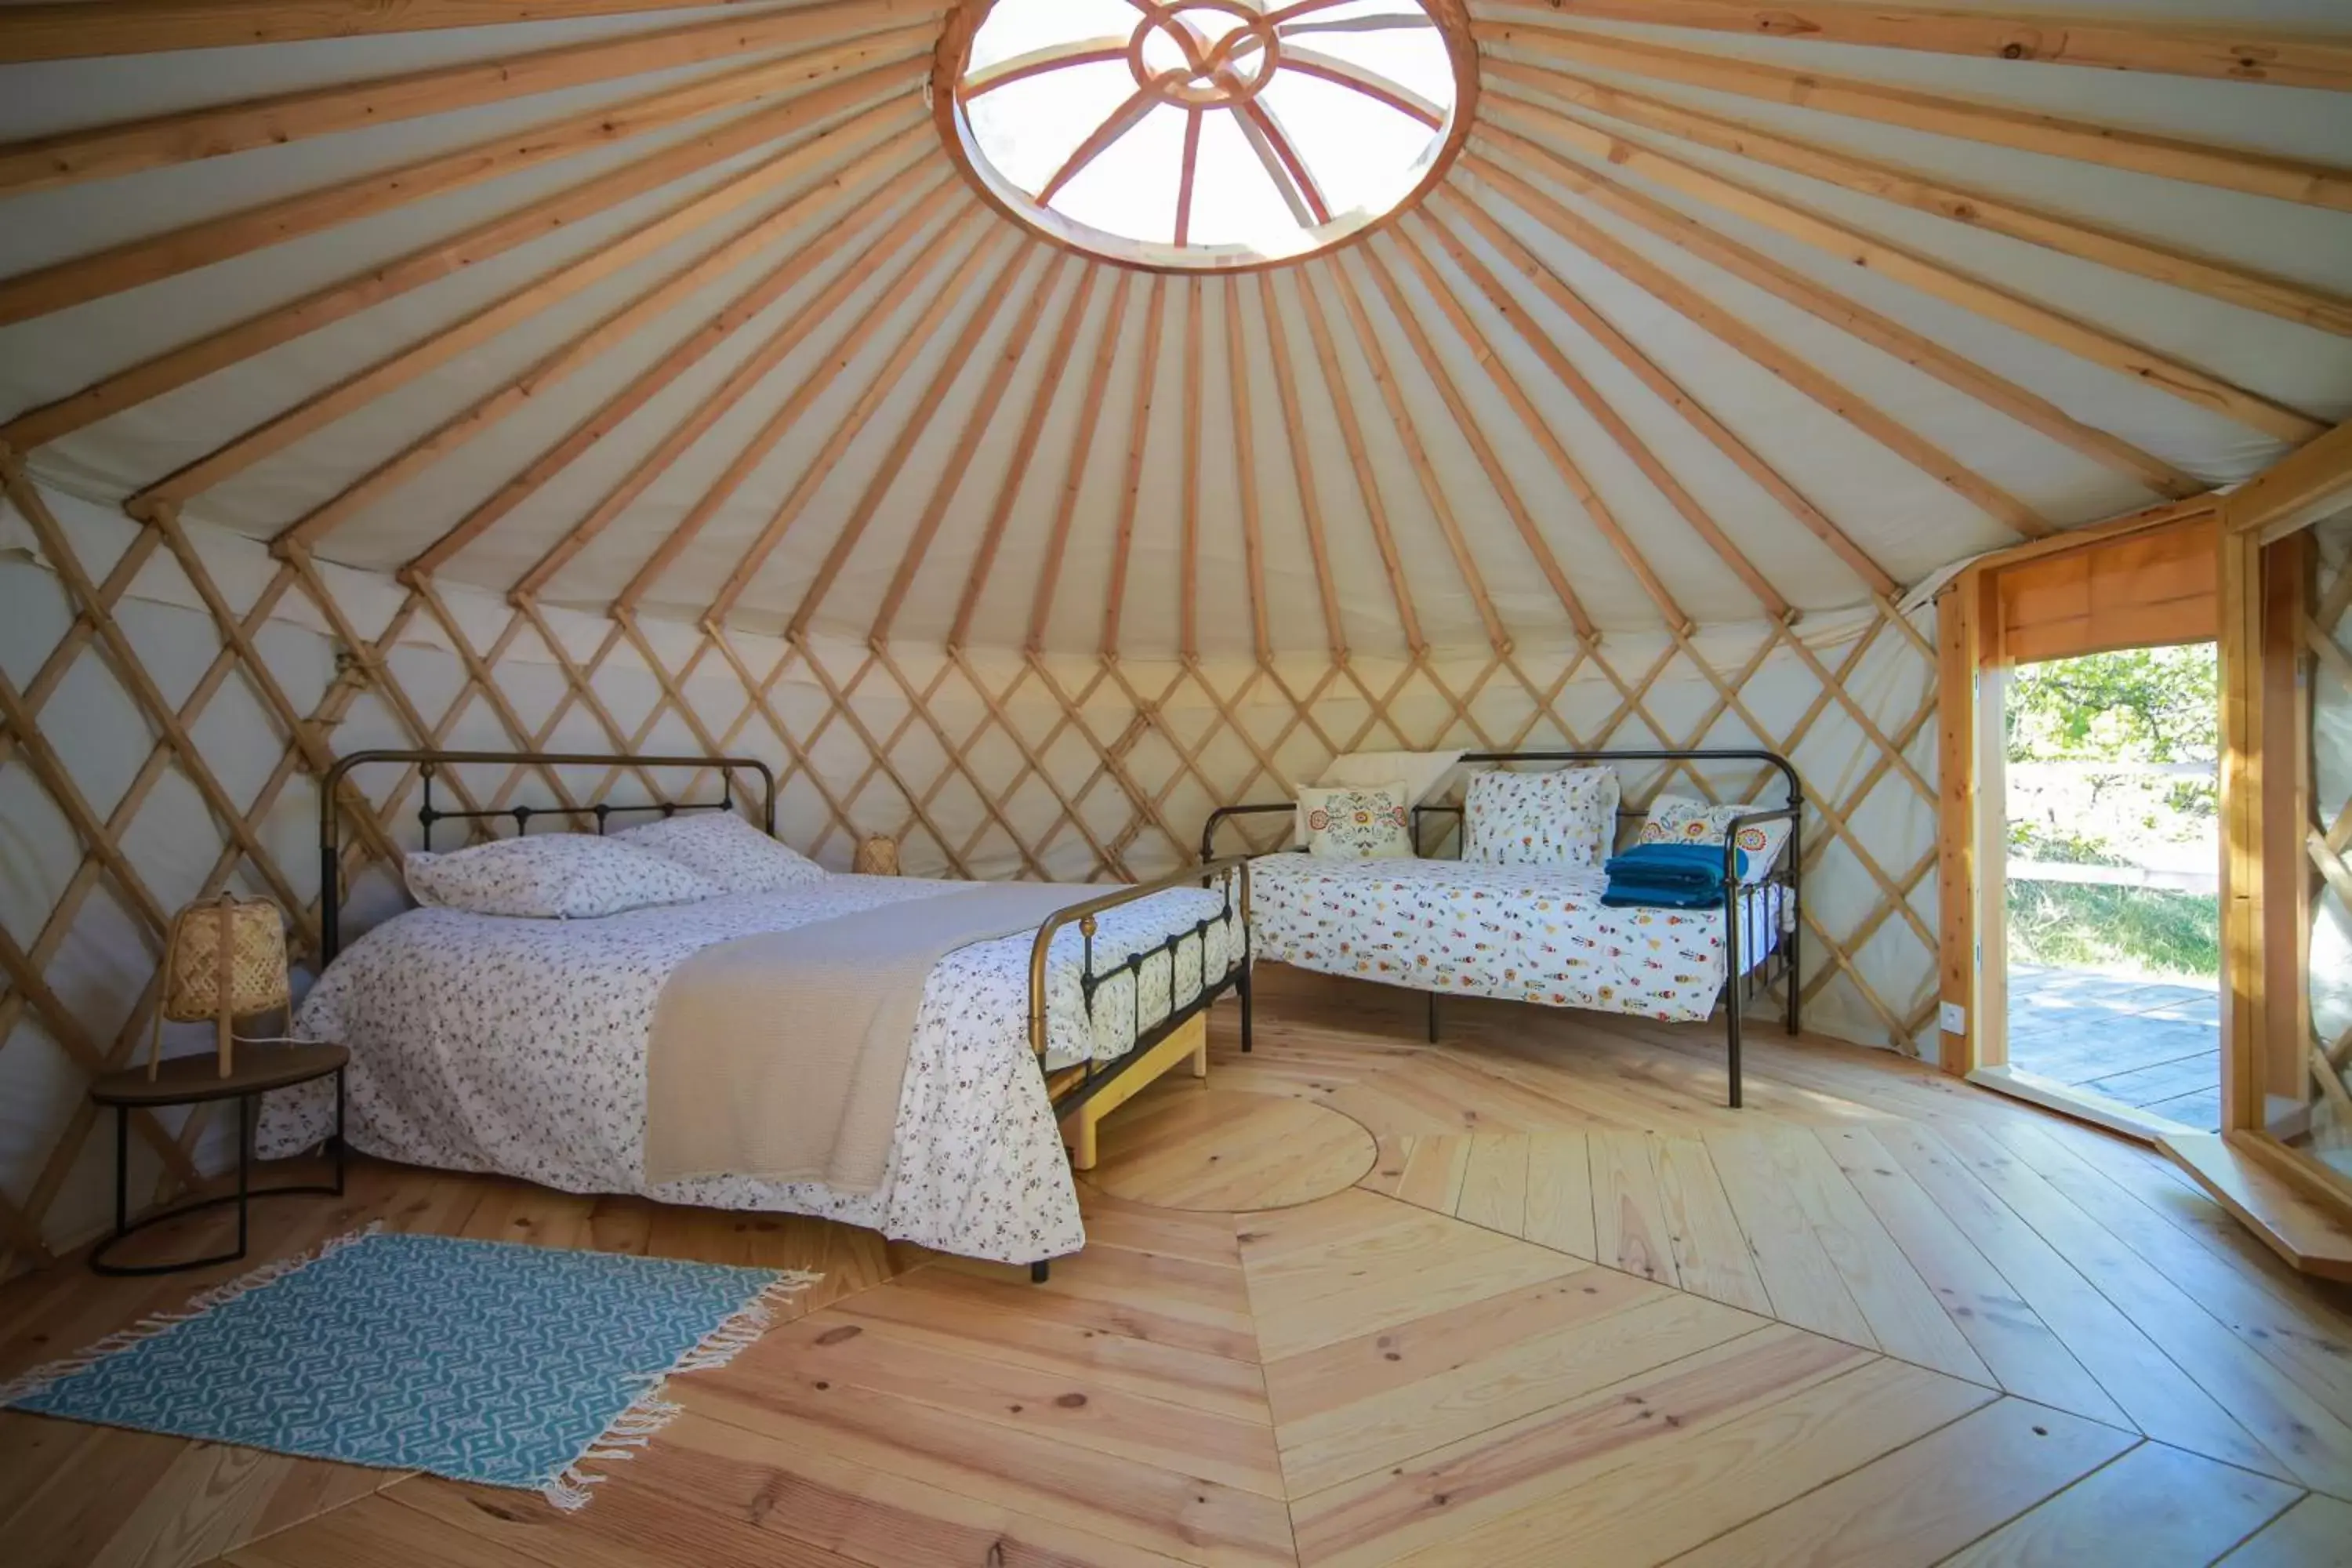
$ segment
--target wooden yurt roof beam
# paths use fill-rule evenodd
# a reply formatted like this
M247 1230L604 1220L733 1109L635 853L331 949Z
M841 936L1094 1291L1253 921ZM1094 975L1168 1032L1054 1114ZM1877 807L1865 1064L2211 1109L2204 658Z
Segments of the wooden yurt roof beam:
M1603 68L1916 130L2338 210L2352 210L2352 168L2151 134L2123 127L1905 88L1528 23L1480 23L1473 30L1482 45L1517 49L1580 68Z
M1055 392L1055 371L1068 365L1101 269L1081 264L1074 294L1064 309L1046 360L1048 378L1033 397L992 501L950 626L946 645L954 651L964 647L974 614L990 581L1013 509L1032 465Z
M1531 161L1548 175L1613 214L1773 295L2052 438L2174 500L2200 492L2210 487L2167 462L2069 415L2056 405L1987 370L1957 352L1802 275L1787 266L1633 188L1603 179L1587 167L1537 143L1502 132L1495 143ZM1665 276L1636 253L1493 163L1481 160L1478 167L1591 254L1634 268L1641 277ZM2000 503L1988 495L1971 501L2029 536L2046 530L2046 523L2012 497ZM1940 453L1925 465L1942 482L1970 485L1981 494L1990 489L1985 480ZM1874 437L1899 452L1936 450L1907 431L1908 449L1873 431ZM1706 299L1691 290L1685 301L1703 306Z
M735 566L698 622L706 625L724 623L747 587L902 379L987 264L996 274L983 298L992 306L1018 256L1018 247L999 256L1019 233L1002 225L982 236L930 296L918 318L804 469L768 524Z
M874 178L884 180L883 189L895 189L919 173L919 142L924 129L917 126L884 142L601 318L394 456L306 514L287 531L310 543L384 498L449 453L529 404L720 278L810 221L820 208Z
M789 622L786 636L794 642L804 637L812 619L856 547L984 335L998 321L1003 299L1022 271L1043 260L1045 247L1039 241L1031 241L1018 248L991 281L932 376L918 404L900 419L897 432L857 500L845 518ZM1030 281L1033 293L1043 289L1043 266Z
M1506 228L1471 204L1449 200L1445 208L1472 223L1509 264L1646 385L1843 560L1874 594L1895 593L1895 581L1833 521L1757 452L1715 416L1699 398L1665 372L1578 291Z
M2352 504L2352 422L2347 422L2285 457L2223 499L2221 505L2222 528L2233 533L2253 532L2267 542L2307 526L2336 510ZM2334 627L2348 605L2337 603L2331 613L2314 617L2318 627ZM2337 597L2352 595L2352 569L2339 576L2334 591Z
M568 19L747 4L745 0L403 0L393 5L379 0L310 0L293 5L282 0L37 0L0 8L0 63L142 54ZM895 6L905 16L938 16L945 7L933 0Z
M1597 489L1592 484L1480 329L1446 291L1438 295L1456 330L1466 334L1475 354L1591 521L1635 578L1671 628L1687 631L1693 624ZM1435 239L1510 326L1517 327L1523 321L1502 287L1454 235L1435 225L1419 225Z
M1261 328L1271 356L1304 526L1316 576L1333 662L1345 666L1349 657L1348 639L1330 565L1322 514L1297 390L1287 341L1271 271L1257 273Z
M836 112L835 92L853 101L920 75L909 63L864 76L717 127L577 184L113 374L74 394L18 416L0 429L0 439L26 451L392 298L467 268L598 212L610 209ZM873 111L878 118L916 112L904 102L891 102Z
M247 468L546 310L749 205L796 185L842 155L845 139L880 132L895 140L913 130L906 106L885 104L835 130L782 151L698 195L689 197L582 256L509 291L484 307L362 370L147 487L131 503L183 502L225 482Z
M765 95L853 72L919 58L929 43L922 29L905 30L768 61L533 125L410 163L369 173L0 279L0 327L227 260L240 255L641 135L718 110L745 107ZM875 97L896 82L900 73L868 75L824 100L837 108Z
M1255 441L1242 313L1242 284L1237 278L1227 278L1224 288L1225 351L1236 479L1253 652L1261 665L1272 658Z
M1834 184L1843 188L2325 331L2352 335L2352 298L2226 261L2195 254L2147 237L2102 226L1939 175L1864 156L1845 149L1687 107L1555 67L1536 68L1497 58L1484 62L1486 76L1651 131Z
M1439 393L1454 425L1473 452L1527 551L1580 636L1590 639L1596 631L1549 543L1545 541L1521 495L1486 438L1481 422L1465 403L1458 386L1402 289L1381 250L1370 246L1357 247L1354 257L1365 266L1413 351L1417 363ZM1408 261L1420 260L1407 247Z
M2035 510L1843 385L1692 287L1582 218L1507 167L1475 154L1465 160L1465 168L1553 230L1748 358L1775 374L1976 508L2022 535L2035 536L2050 527ZM1498 134L1494 144L1532 161L1553 156L1535 143ZM1726 256L1738 263L1748 259L1728 241L1705 254L1710 261ZM1835 296L1807 290L1791 295L1831 310ZM1747 282L1774 275L1759 268L1734 273ZM1636 202L1623 210L1647 212ZM1702 224L1693 229L1711 236Z
M1007 386L1034 341L1035 329L1053 296L1059 290L1077 258L1064 251L1035 283L993 362L954 447L905 546L880 603L867 637L868 647L879 648L887 642L890 627L929 550L982 441L1002 406Z
M1195 278L1185 285L1184 342L1180 498L1180 572L1178 617L1178 653L1187 663L1199 658L1199 598L1202 468L1206 457L1202 437L1204 390L1202 310L1205 283Z
M1116 355L1127 319L1130 290L1136 273L1120 268L1098 330L1094 356L1081 400L1046 543L1040 560L1037 585L1030 607L1024 649L1034 655L1042 648L1084 479L1092 452Z
M1513 125L1535 127L1609 167L1613 181L1626 170L1694 199L1761 225L1857 267L1951 303L2076 356L2284 441L2301 442L2326 428L2323 421L2192 365L1860 229L1752 184L1714 174L1694 163L1591 126L1577 118L1496 94L1486 100L1489 110Z
M852 327L827 351L821 364L800 382L677 523L665 534L614 600L619 607L632 611L718 511L824 393L846 371L866 344L934 270L947 273L955 249L972 240L982 210L976 201L959 204L948 226L924 252L908 254L898 278L867 304ZM820 312L814 303L802 310L792 330L795 342L827 319L837 300ZM838 279L844 296L868 279L853 272ZM713 418L723 415L732 404L717 406ZM887 256L886 265L899 258Z
M1118 633L1128 586L1128 573L1139 505L1164 334L1166 275L1153 274L1144 306L1144 332L1130 408L1125 465L1118 492L1117 519L1112 531L1113 549L1105 592L1099 647L1104 655L1115 658L1118 651Z
M1407 650L1415 658L1424 657L1428 648L1406 577L1386 504L1369 456L1365 438L1314 280L1318 268L1303 268L1295 276L1318 364L1339 424L1368 525L1392 595Z
M1565 19L1627 22L1811 42L1867 46L1998 60L2078 66L2343 90L2352 89L2352 44L2336 37L2269 28L2225 29L2140 17L2103 16L2080 8L1980 12L1810 0L1769 10L1736 0L1548 0L1551 9Z
M1442 384L1449 390L1448 405L1484 463L1525 543L1563 605L1581 639L1590 640L1598 635L1597 628L1564 574L1556 553L1528 510L1484 433L1483 422L1468 410L1450 377ZM1496 356L1494 347L1454 296L1417 238L1401 229L1391 237L1401 256L1412 268L1433 303L1493 384L1542 447L1553 438ZM1428 365L1443 363L1425 332L1417 332L1416 349ZM1643 585L1655 603L1664 594L1645 580Z
M784 320L687 416L668 430L513 586L518 595L535 595L832 312L881 266L962 189L959 182L937 179L898 217L864 243L853 261L809 301ZM829 226L806 251L781 266L755 289L612 398L596 415L470 513L457 531L474 538L585 453L597 436L643 406L661 389L821 267L903 193L887 187L853 215ZM465 541L445 550L446 539L411 564L414 570L436 570Z
M1630 457L1643 474L1774 618L1787 618L1791 607L1664 465L1618 411L1491 271L1452 237L1442 237L1450 255L1507 320L1614 446ZM1472 212L1474 226L1491 241L1502 235L1500 226ZM1517 247L1507 243L1499 248L1512 259Z
M1343 264L1329 268L1358 345L1366 358L1391 423L1465 588L1470 595L1491 647L1498 654L1508 649L1512 639L1497 613L1455 512L1440 482L1354 279Z
M837 44L859 29L920 22L927 36L936 30L937 0L843 0L685 26L187 109L0 145L0 195L225 155L657 71L709 65L795 44Z

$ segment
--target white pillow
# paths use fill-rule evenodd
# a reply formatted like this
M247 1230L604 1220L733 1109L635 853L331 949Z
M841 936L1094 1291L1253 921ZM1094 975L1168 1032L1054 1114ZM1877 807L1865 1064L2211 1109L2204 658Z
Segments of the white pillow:
M1393 782L1374 785L1347 784L1312 787L1303 793L1298 807L1307 827L1307 849L1312 856L1339 859L1410 858L1413 857L1409 823L1409 797L1404 784Z
M700 875L727 893L770 892L801 887L822 879L828 874L820 867L764 833L730 810L687 812L616 834L615 839L679 863Z
M1602 767L1528 773L1499 771L1474 773L1465 796L1463 859L1496 864L1528 864L1597 869L1607 857L1613 841L1620 787L1613 770Z
M1448 751L1421 752L1389 751L1346 753L1334 759L1316 782L1318 786L1340 784L1380 785L1401 781L1410 807L1426 801L1464 754L1459 749ZM1294 842L1304 845L1308 837L1303 809L1295 821Z
M1661 795L1654 798L1637 836L1637 843L1675 843L1714 847L1722 846L1727 826L1736 816L1773 808L1761 803L1713 805L1686 797ZM1740 830L1738 847L1748 856L1743 880L1760 881L1770 869L1790 835L1791 822L1783 819L1748 826Z
M498 840L446 854L416 853L405 857L404 871L411 893L420 904L486 915L564 919L595 918L642 907L686 902L718 896L720 888L681 864L612 838L583 834L548 834Z

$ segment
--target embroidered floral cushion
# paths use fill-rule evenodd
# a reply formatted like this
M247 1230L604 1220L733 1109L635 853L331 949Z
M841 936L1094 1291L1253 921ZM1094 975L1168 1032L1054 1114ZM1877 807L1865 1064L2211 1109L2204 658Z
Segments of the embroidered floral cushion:
M446 854L416 853L405 857L404 871L410 891L420 904L486 915L564 919L595 918L642 907L688 902L719 896L719 886L682 864L614 838L584 834L547 834L498 840Z
M1349 784L1311 787L1303 793L1299 809L1306 826L1307 849L1312 856L1339 859L1409 858L1412 857L1409 816L1410 797L1402 783L1375 785Z
M1423 752L1394 751L1349 752L1334 758L1315 781L1317 786L1344 785L1376 786L1400 780L1406 791L1408 808L1430 799L1442 782L1452 773L1463 753L1458 750ZM1304 847L1307 834L1303 810L1299 811L1294 827L1293 844Z
M616 840L677 862L701 875L727 893L781 891L818 882L827 875L824 868L767 835L731 810L688 812L615 834Z
M1654 798L1638 834L1637 842L1721 846L1730 822L1738 816L1772 808L1758 803L1713 805L1685 797L1662 795ZM1739 830L1738 847L1748 856L1745 881L1759 882L1770 870L1790 834L1791 824L1784 819L1746 826Z
M1612 846L1619 797L1617 775L1608 767L1530 773L1496 771L1474 774L1465 795L1464 859L1492 864L1544 865L1598 869Z

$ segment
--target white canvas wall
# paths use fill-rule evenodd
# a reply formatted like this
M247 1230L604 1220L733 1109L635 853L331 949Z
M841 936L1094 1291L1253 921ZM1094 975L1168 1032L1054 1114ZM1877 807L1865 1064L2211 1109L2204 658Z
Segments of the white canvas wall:
M310 905L317 890L316 791L285 716L297 715L331 752L415 745L760 756L778 769L782 837L836 868L865 832L902 835L908 873L1096 879L1145 877L1184 862L1214 804L1282 798L1340 751L1380 746L1768 745L1796 759L1813 803L1806 889L1808 1024L1845 1038L1915 1050L1931 1025L1934 966L1932 629L1874 608L1695 633L1612 633L1591 647L1331 660L1318 653L1184 661L779 639L509 603L468 587L413 588L371 573L276 558L248 538L196 525L175 534L55 490L26 489L40 505L0 513L0 697L31 729L0 736L0 928L10 985L0 1005L0 1213L18 1263L89 1237L107 1219L111 1139L81 1098L91 1063L139 1049L161 915L219 884ZM480 805L644 798L646 780L571 769L551 779L495 767L459 770L457 783ZM392 841L415 843L414 780L388 766L359 780ZM194 1168L217 1169L230 1153L218 1127L164 1119L159 1131ZM359 838L353 905L362 922L399 906L396 887ZM134 1146L134 1192L152 1197L172 1168L153 1138ZM1722 799L1745 797L1759 778L1743 767L1709 771L1703 785ZM225 636L223 616L249 644L258 669ZM172 1049L205 1048L201 1027L172 1040ZM106 605L108 636L78 615ZM158 703L195 753L179 754Z

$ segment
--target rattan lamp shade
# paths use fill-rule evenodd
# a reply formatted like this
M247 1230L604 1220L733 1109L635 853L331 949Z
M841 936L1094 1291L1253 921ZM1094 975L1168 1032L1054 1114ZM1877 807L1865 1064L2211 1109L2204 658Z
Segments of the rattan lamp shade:
M215 1021L220 1073L227 1077L233 1067L232 1019L290 1005L291 997L283 916L277 905L266 900L243 900L224 892L218 899L185 907L173 919L168 934L161 1003L150 1065L152 1078L160 1062L162 1022Z

